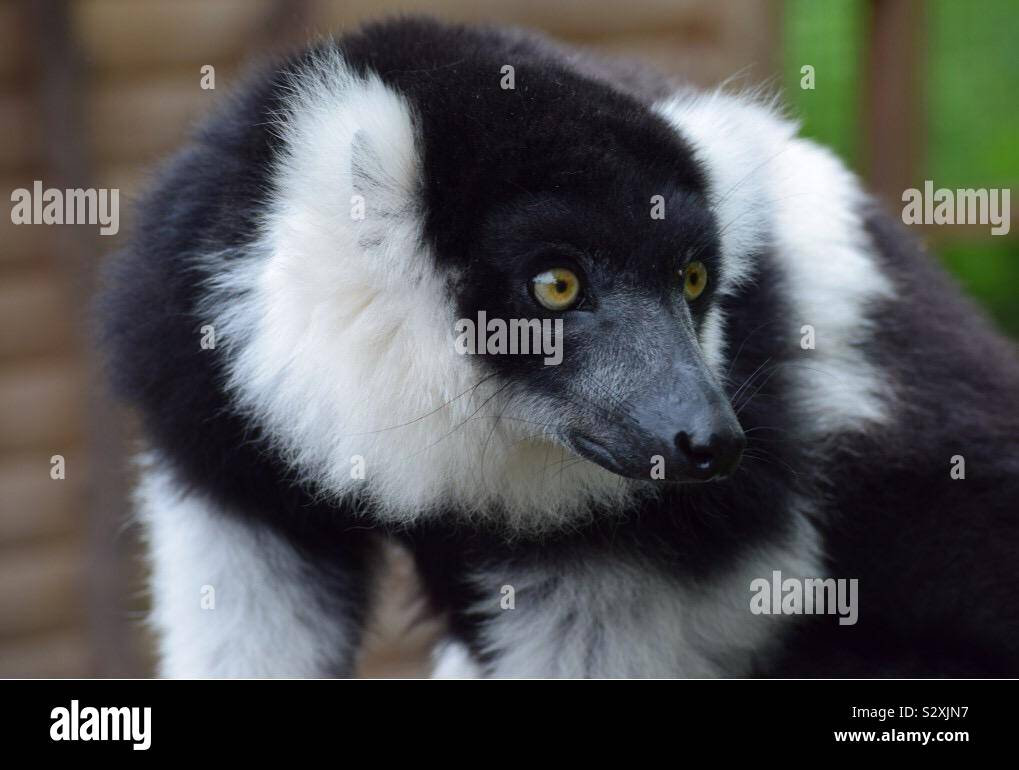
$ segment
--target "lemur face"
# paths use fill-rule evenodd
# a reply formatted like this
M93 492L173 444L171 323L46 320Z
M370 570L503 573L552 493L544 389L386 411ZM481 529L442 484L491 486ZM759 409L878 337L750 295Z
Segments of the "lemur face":
M503 384L505 401L523 400L530 420L544 422L550 434L577 454L619 475L671 481L705 480L730 474L739 460L745 439L730 404L704 359L697 339L720 276L716 223L701 193L685 190L634 164L621 179L610 181L611 168L593 176L586 168L562 184L544 183L537 192L510 197L486 213L476 241L470 245L471 259L452 287L459 316L472 319L540 319L546 331L561 323L558 355L477 355L477 363Z
M444 92L475 92L474 102L451 113L424 111L416 118L422 157L423 222L437 265L451 270L450 293L459 319L543 320L547 329L562 321L562 360L551 365L543 355L477 355L474 362L504 388L499 397L511 405L516 399L528 406L503 412L536 423L573 452L617 474L641 479L704 480L728 475L739 461L744 441L738 421L700 349L698 338L722 277L718 224L709 204L703 172L675 130L653 112L604 87L582 82L573 73L552 71L534 80L519 72L519 92L474 86L448 75Z

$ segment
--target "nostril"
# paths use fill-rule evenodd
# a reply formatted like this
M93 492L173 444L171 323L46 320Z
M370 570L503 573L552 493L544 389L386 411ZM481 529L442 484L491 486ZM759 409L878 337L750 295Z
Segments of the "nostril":
M705 471L709 470L713 467L714 457L709 451L692 451L689 456L692 464L700 470Z
M709 445L695 444L687 432L679 432L675 439L676 446L682 453L693 468L702 472L710 472L714 466L716 454L712 446L713 442L709 442Z

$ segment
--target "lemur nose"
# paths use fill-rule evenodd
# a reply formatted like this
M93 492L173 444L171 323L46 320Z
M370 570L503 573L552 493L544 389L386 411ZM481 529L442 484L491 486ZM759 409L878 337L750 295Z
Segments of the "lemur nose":
M692 477L699 480L707 480L728 475L735 469L739 462L745 445L745 437L740 433L725 431L719 433L713 432L708 437L693 435L681 430L675 437L675 444L687 465L687 473Z

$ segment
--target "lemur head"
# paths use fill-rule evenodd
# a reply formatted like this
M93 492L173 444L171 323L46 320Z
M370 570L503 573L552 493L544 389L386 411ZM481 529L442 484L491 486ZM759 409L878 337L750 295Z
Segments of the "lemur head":
M275 161L271 193L255 243L211 267L208 307L220 325L229 363L229 389L245 412L271 436L292 466L325 494L359 494L384 518L406 521L451 507L471 515L496 517L518 528L554 526L667 482L705 481L730 475L740 458L745 437L719 381L717 293L731 278L720 255L721 229L709 201L704 172L677 131L644 104L536 49L486 51L483 34L429 26L427 43L401 45L377 29L320 50L289 75L288 99L275 127L283 147Z
M698 343L721 271L717 225L706 198L702 176L676 132L650 115L634 121L633 107L606 90L601 107L574 120L560 118L556 126L542 125L538 115L512 106L492 124L518 140L495 149L482 140L465 168L438 168L436 174L452 174L452 179L427 179L434 187L426 197L436 259L451 267L450 297L470 336L481 318L498 334L501 319L536 319L546 331L560 329L555 356L539 355L476 355L476 366L528 405L520 416L543 420L551 437L580 456L622 476L645 480L702 481L730 474L741 456L743 433ZM585 104L565 105L556 94L560 81L544 95L544 106L528 101L531 111L584 110ZM490 341L483 332L472 341ZM465 195L468 211L457 202Z

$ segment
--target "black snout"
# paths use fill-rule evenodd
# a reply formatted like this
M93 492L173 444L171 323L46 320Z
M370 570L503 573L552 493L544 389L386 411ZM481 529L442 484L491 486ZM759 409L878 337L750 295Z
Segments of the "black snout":
M647 409L638 410L634 424L616 427L626 429L600 440L579 434L573 435L571 444L580 454L610 470L625 476L668 482L697 482L723 478L734 472L740 461L746 442L745 436L731 407L724 397L714 398L692 397L683 404L676 404L671 398L655 399Z
M587 424L573 429L567 439L572 448L586 458L617 474L634 478L666 482L699 482L727 477L737 469L746 444L746 438L728 397L704 359L687 320L664 329L663 334L673 345L661 355L665 366L646 374L643 386L636 388L622 400L623 408L614 407L595 411Z
M738 465L746 442L742 431L728 426L720 426L702 430L680 431L675 436L676 459L681 473L691 479L704 480L727 476L733 472Z
M683 362L675 366L652 387L628 399L630 420L616 419L599 427L598 433L574 434L570 443L581 455L620 475L666 482L696 482L724 478L736 470L746 444L746 438L728 399L704 364L696 358L691 363Z
M656 476L662 480L675 482L704 481L727 477L738 467L746 442L745 435L727 399L718 392L706 388L690 394L679 403L668 397L653 404L638 420L641 449L645 452L660 455L664 464L663 473Z

